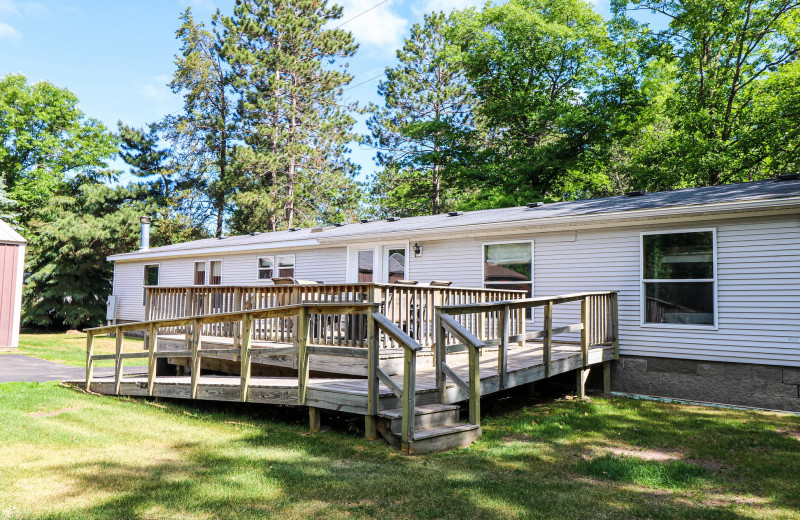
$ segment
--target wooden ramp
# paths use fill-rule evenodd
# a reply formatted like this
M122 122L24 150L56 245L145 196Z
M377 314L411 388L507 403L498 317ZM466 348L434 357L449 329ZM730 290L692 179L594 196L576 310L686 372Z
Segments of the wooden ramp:
M619 356L616 335L616 306L601 309L605 326L591 320L592 310L586 294L436 309L437 343L432 354L370 305L305 304L230 314L200 316L90 329L87 341L87 379L76 383L100 394L308 406L312 432L320 428L320 409L365 415L367 439L374 439L379 431L390 443L411 454L452 448L470 443L480 436L480 397L575 370L578 393L582 398L590 366L602 365L606 388L609 384L609 362ZM305 334L311 313L364 313L368 319L368 348L312 345ZM500 312L500 321L527 306L546 305L544 330L513 335L501 326L499 339L478 338L459 322L459 315ZM254 345L249 331L254 318L293 315L298 327L294 343L289 345ZM204 323L228 322L241 319L242 343L204 345L200 332ZM184 326L198 334L188 334L190 349L160 351L158 329L162 327ZM330 373L331 357L347 358L352 375L353 359L364 374L335 377L311 377L316 358L324 360ZM581 323L559 327L552 326L552 307L555 303L581 301ZM188 358L192 374L188 376L158 376L155 371L157 358ZM204 375L202 361L220 357L241 366L240 376ZM117 352L113 355L92 355L92 335L110 331L117 333ZM289 377L251 377L251 367L256 360L292 368L296 374ZM122 347L125 330L147 330L148 351L125 353ZM124 359L148 357L148 377L124 377ZM113 378L92 377L93 361L100 359L115 359L116 370ZM388 335L398 348L381 349L376 339L377 329ZM581 342L554 342L553 335L579 331ZM457 402L469 402L469 423L459 422Z

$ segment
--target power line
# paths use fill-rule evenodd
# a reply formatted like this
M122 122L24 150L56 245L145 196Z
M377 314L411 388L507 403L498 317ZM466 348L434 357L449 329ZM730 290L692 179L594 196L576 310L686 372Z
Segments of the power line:
M344 92L353 89L370 82L383 76L384 76L384 73L382 73L362 82L344 89L341 91Z
M366 10L351 18L343 22L334 28L334 30L338 29L344 25L375 9L381 5L388 2L390 0L383 0Z

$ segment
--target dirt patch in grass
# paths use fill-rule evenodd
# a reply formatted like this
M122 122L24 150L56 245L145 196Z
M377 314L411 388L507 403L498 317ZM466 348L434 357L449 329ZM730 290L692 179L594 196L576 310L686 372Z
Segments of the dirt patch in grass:
M800 441L800 431L791 430L785 429L780 429L780 428L776 430L777 433L783 436L793 438L798 441Z
M632 449L621 447L612 447L607 448L607 452L620 457L624 456L631 457L635 457L647 461L658 461L662 462L669 461L680 460L684 459L685 455L683 452L677 450L657 449Z
M69 407L57 410L51 411L43 411L31 412L26 415L34 417L54 417L68 412L80 410L85 407L79 406L74 407Z

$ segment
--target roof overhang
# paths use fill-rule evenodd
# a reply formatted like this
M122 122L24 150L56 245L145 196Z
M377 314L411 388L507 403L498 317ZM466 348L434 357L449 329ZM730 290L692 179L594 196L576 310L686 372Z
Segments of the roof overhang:
M445 225L377 233L367 233L263 243L234 246L220 246L169 251L140 251L109 256L109 261L136 261L204 255L225 254L253 251L267 251L276 249L305 248L320 245L345 245L353 243L407 239L412 240L441 240L446 230L446 238L459 238L493 234L516 234L534 231L539 232L555 232L567 230L611 228L641 225L647 223L685 222L702 218L739 218L743 216L764 216L784 214L800 207L800 197L778 198L691 205L600 213L519 219L466 225L460 225L449 222Z

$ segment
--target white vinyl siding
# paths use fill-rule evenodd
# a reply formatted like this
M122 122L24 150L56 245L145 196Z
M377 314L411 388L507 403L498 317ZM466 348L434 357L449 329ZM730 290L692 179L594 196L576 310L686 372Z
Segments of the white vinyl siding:
M420 241L425 251L422 257L409 256L407 278L425 283L435 280L451 280L454 286L482 287L482 243L488 241L520 241L535 240L533 277L536 297L588 291L619 290L620 342L622 354L673 358L800 366L800 219L795 215L773 217L706 220L691 223L696 228L717 228L717 330L679 329L657 329L640 325L640 236L642 232L686 229L686 225L654 225L623 228L550 233L537 233L533 227L529 234L506 236L488 231L481 237L448 240ZM296 278L343 284L346 279L347 247L321 247L297 251L281 250L268 255L296 253ZM147 261L116 264L114 294L119 296L119 320L142 319L141 292L142 268ZM223 278L225 284L255 285L257 253L224 255ZM158 259L160 286L192 285L192 259ZM557 305L554 314L555 325L573 322L577 319L577 306ZM533 328L539 328L541 314L539 310Z

